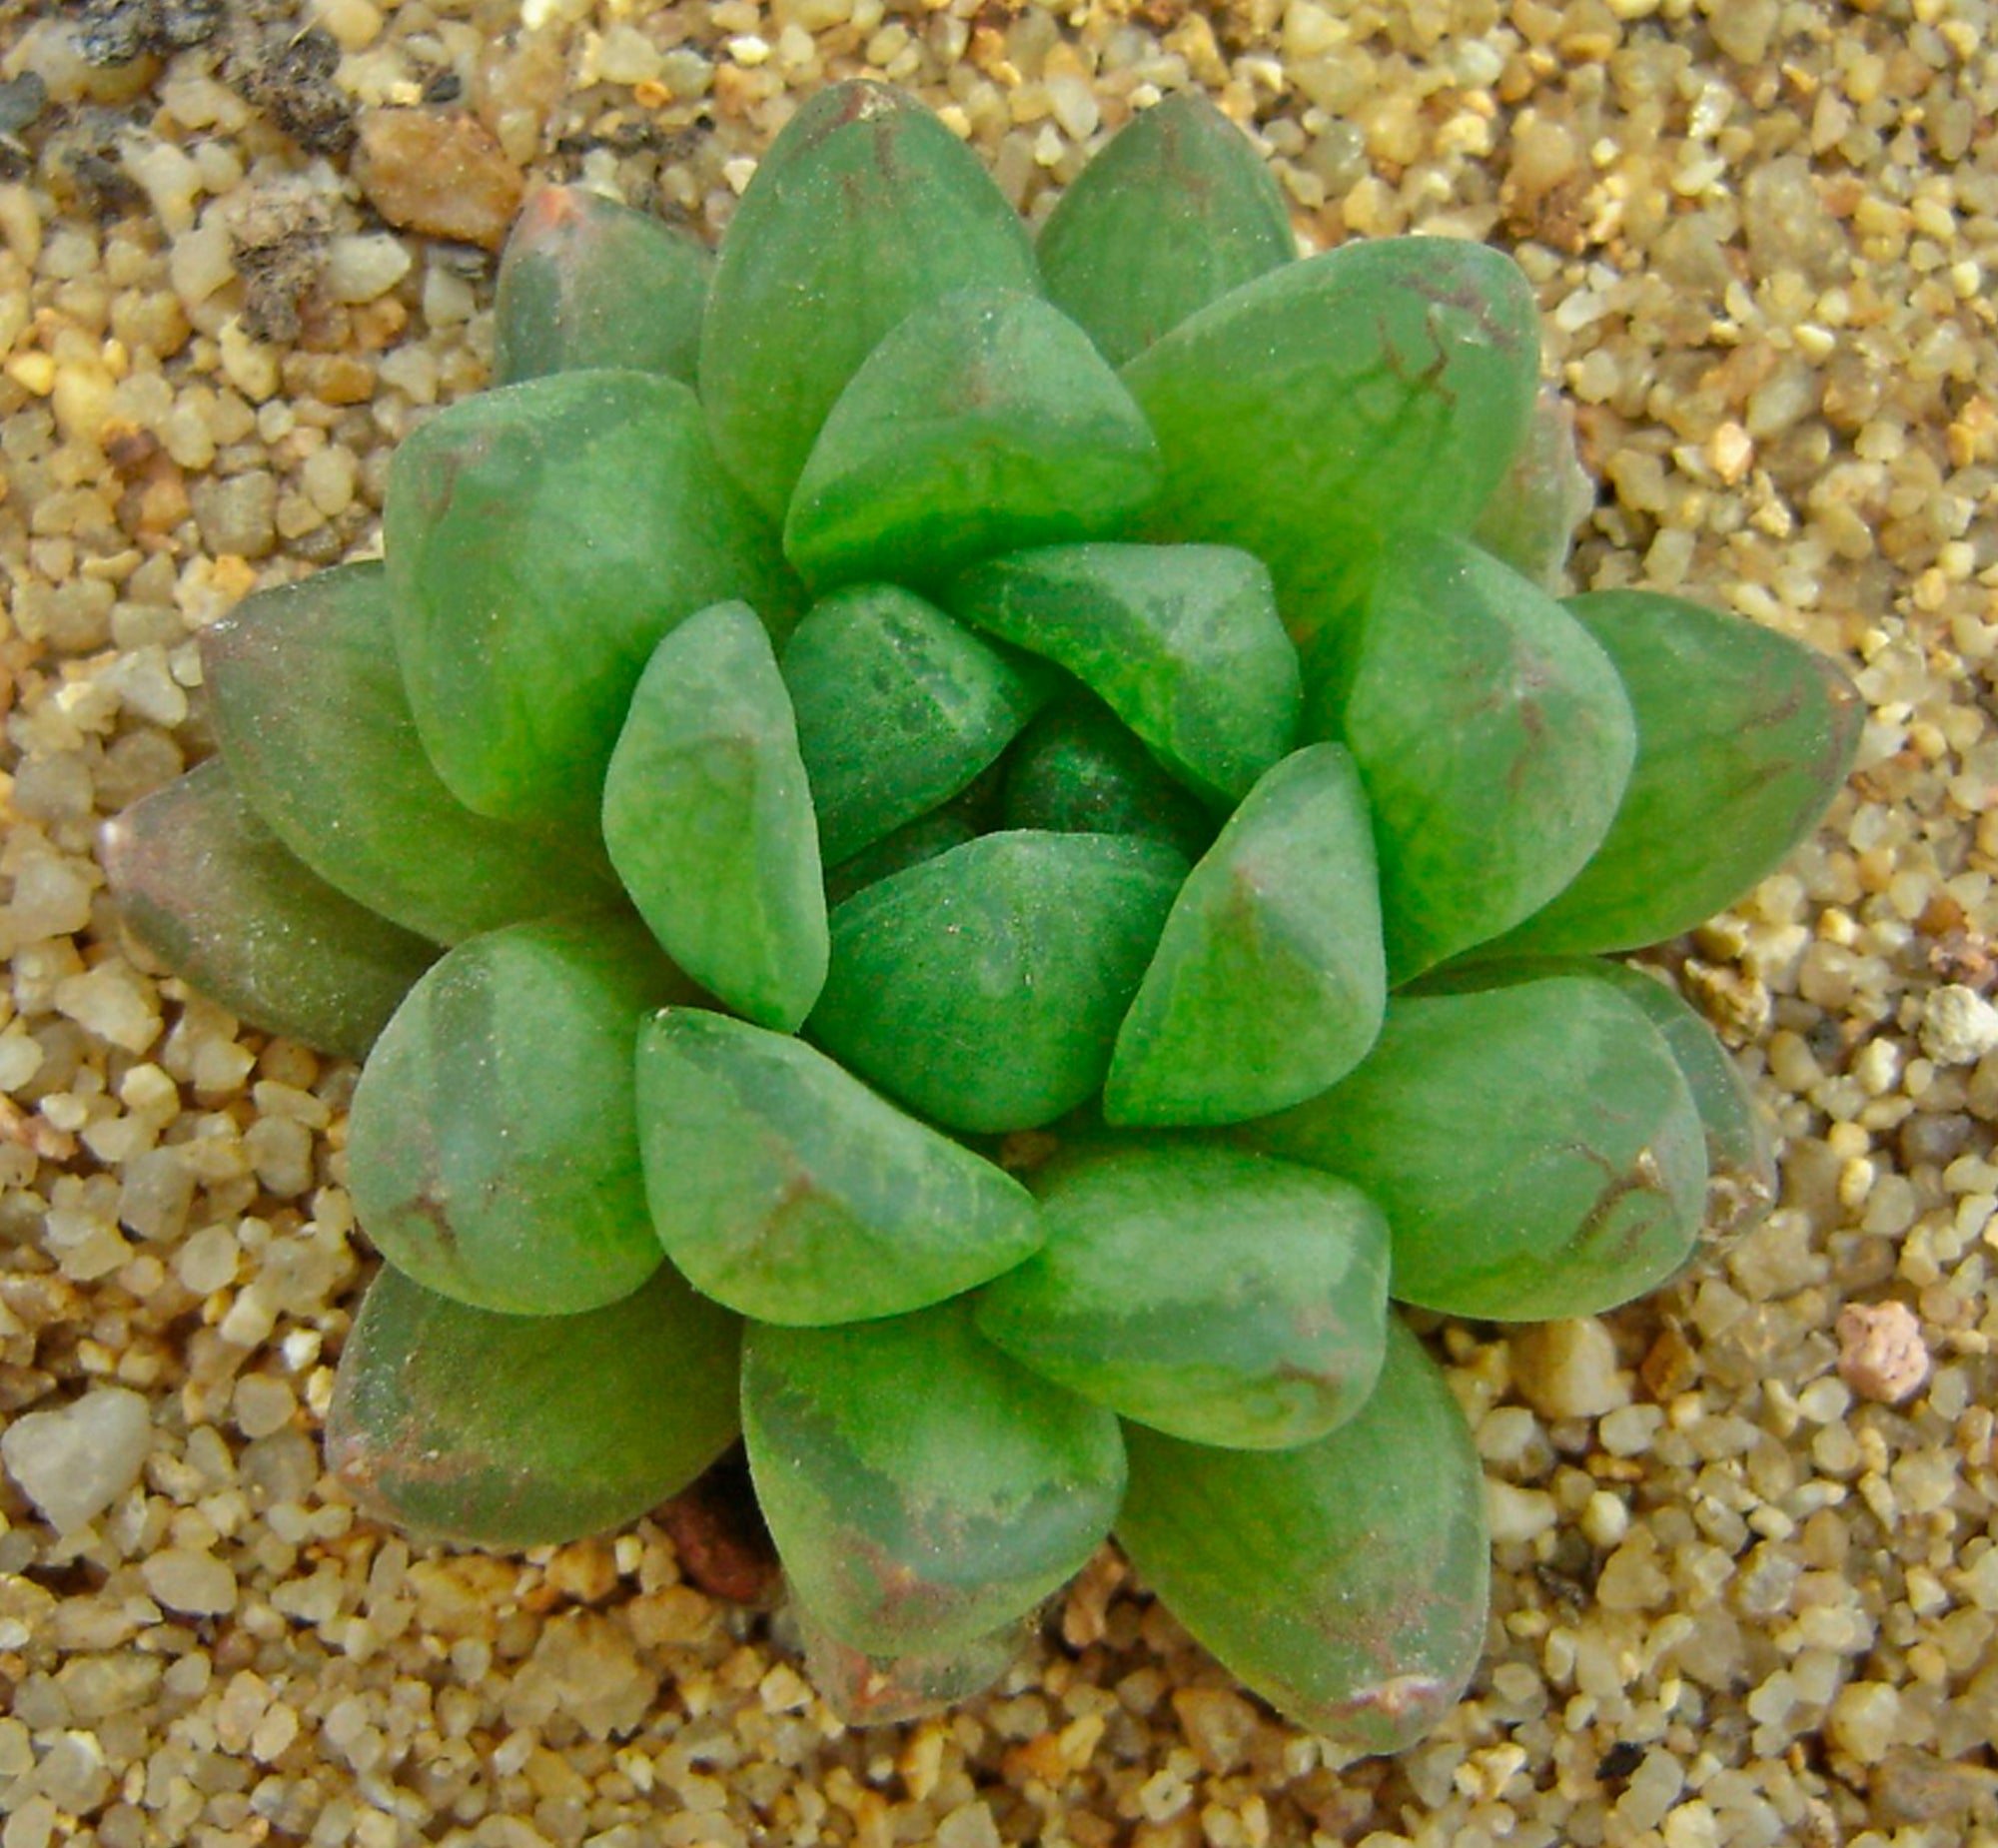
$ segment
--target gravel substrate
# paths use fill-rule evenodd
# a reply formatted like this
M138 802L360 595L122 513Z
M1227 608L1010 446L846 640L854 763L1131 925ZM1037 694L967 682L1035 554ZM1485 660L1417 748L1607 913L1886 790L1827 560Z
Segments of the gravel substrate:
M1998 1573L1990 1249L1996 1245L1998 743L1990 719L1998 591L1998 11L1984 0L1267 0L1197 11L1175 0L1089 4L540 0L92 0L76 9L12 0L0 10L0 699L6 722L0 1065L0 1848L468 1843L484 1848L854 1843L1580 1848L1941 1848L1998 1841ZM1106 1552L998 1693L914 1727L846 1731L813 1698L782 1613L724 1606L689 1582L663 1525L522 1558L421 1550L362 1519L321 1472L316 1436L368 1257L342 1188L350 1068L251 1033L125 948L92 852L100 821L207 751L192 635L246 591L370 547L390 449L430 408L485 381L494 250L527 177L570 176L718 234L771 135L815 85L864 71L919 89L1032 216L1135 106L1194 84L1267 148L1310 246L1415 229L1502 242L1540 287L1549 369L1572 393L1603 495L1576 558L1576 585L1683 589L1805 638L1850 663L1872 711L1857 773L1817 842L1751 898L1662 957L1751 1069L1786 1141L1784 1195L1767 1223L1645 1306L1512 1339L1486 1327L1441 1331L1489 1471L1498 1567L1487 1665L1451 1723L1402 1759L1342 1767L1233 1686Z

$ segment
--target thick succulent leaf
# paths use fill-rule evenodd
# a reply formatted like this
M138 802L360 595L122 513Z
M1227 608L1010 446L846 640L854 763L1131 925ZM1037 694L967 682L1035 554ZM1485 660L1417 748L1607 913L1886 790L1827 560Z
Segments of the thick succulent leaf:
M434 942L451 943L594 892L608 899L613 889L599 866L551 839L478 815L458 802L434 771L418 736L397 664L387 578L379 561L326 569L300 581L254 593L200 635L202 662L216 734L236 785L284 845L323 879L367 908Z
M643 1288L617 1302L579 1315L500 1316L431 1293L388 1266L374 1280L342 1352L326 1433L328 1461L365 1507L431 1537L507 1549L568 1541L621 1525L685 1487L726 1449L738 1431L739 1322L661 1265Z
M1464 1418L1440 1371L1398 1318L1390 1318L1386 1364L1376 1390L1359 1416L1316 1444L1264 1454L1192 1445L1139 1428L1129 1429L1130 1485L1116 1533L1135 1565L1185 1627L1241 1681L1344 1753L1386 1753L1414 1744L1450 1712L1472 1676L1485 1643L1490 1565L1484 1477Z
M1260 1116L1300 1103L1336 1082L1364 1058L1379 1032L1386 1000L1386 971L1375 857L1366 797L1348 751L1323 743L1292 754L1262 778L1183 885L1138 993L1120 1029L1105 1091L1104 1116L1118 1125L1218 1125Z
M1352 632L1320 635L1307 648L1307 675L1328 694L1308 712L1307 731L1345 739L1358 762L1374 815L1391 981L1398 984L1528 917L1574 877L1608 832L1635 754L1635 725L1621 683L1603 648L1547 594L1463 540L1408 533L1396 541ZM1337 673L1319 672L1335 644L1343 658Z
M1579 460L1572 404L1554 387L1541 387L1521 448L1470 534L1480 546L1550 592L1558 592L1575 530L1595 502L1596 486Z
M702 1292L760 1322L816 1326L892 1316L929 1306L996 1277L1036 1251L1042 1238L1033 1199L1019 1183L980 1156L902 1113L822 1054L791 1038L710 1012L680 1008L655 1014L640 1032L637 1059L639 1125L652 1226L675 1266Z
M997 650L916 594L891 584L865 584L838 590L811 606L787 644L782 658L825 862L834 865L953 797L998 757L1051 691L1052 676L1036 663Z
M1381 1368L1387 1315L1389 1231L1381 1212L1357 1189L1300 1165L1188 1140L1155 1138L1079 1150L1042 1168L1033 1176L1047 1239L1041 1251L979 1294L975 1318L982 1333L1035 1372L1127 1417L1195 1443L1278 1449L1316 1440L1360 1411Z
M803 578L815 588L870 577L932 585L974 559L1023 546L1099 537L1125 530L1153 497L1161 479L1158 449L1130 393L1081 330L1038 297L1018 292L967 290L914 311L869 355L832 408L801 471L784 523L784 551Z
M264 827L219 758L210 760L132 805L104 826L99 850L124 923L144 947L200 990L252 1025L337 1055L361 1059L408 991L438 954L434 945L360 906L316 876Z
M1351 1180L1383 1207L1394 1230L1393 1295L1400 1301L1459 1316L1517 1321L1579 1317L1611 1308L1655 1286L1684 1262L1698 1229L1706 1185L1705 1136L1697 1108L1668 1046L1637 1004L1598 979L1562 977L1467 993L1393 999L1377 1049L1356 1072L1318 1098L1246 1131L1254 1145Z
M1421 994L1464 992L1558 976L1579 976L1604 982L1636 1003L1662 1036L1687 1085L1704 1131L1708 1176L1704 1234L1713 1239L1730 1237L1758 1220L1776 1198L1777 1176L1769 1124L1740 1068L1706 1022L1673 988L1635 965L1589 957L1530 956L1448 968L1434 973L1419 985Z
M647 925L676 962L727 1006L764 1026L793 1031L810 1011L824 981L828 940L817 827L790 700L768 637L753 609L735 602L714 605L686 620L658 643L633 696L605 778L601 827L613 864Z
M556 372L586 369L630 369L668 375L690 386L695 382L702 318L713 266L711 254L698 240L642 213L576 186L538 187L526 200L502 251L497 282L494 381L500 386Z
M794 1598L809 1680L829 1710L847 1726L864 1727L900 1724L934 1715L980 1693L999 1680L1025 1648L1031 1626L1029 1619L1010 1620L988 1635L946 1648L918 1648L897 1654L871 1654L847 1644L830 1634L802 1601Z
M375 1046L355 1094L349 1140L352 1191L359 1223L386 1258L427 1288L482 1309L513 1315L567 1315L628 1296L657 1268L660 1254L646 1215L629 1047L646 1008L691 996L691 988L629 917L590 914L519 925L471 940L449 952L412 991Z
M719 455L769 517L780 520L826 415L863 361L906 315L949 292L970 287L1034 290L1037 277L1031 245L1021 222L975 155L913 97L875 82L848 82L824 90L801 107L760 163L724 237L702 333L698 383Z
M1003 819L1006 828L1136 835L1159 840L1193 861L1215 839L1216 821L1182 784L1169 775L1130 730L1093 696L1077 695L1043 712L1024 732L1007 759Z
M1111 364L1121 366L1201 308L1297 256L1297 241L1280 187L1243 133L1198 92L1184 91L1137 115L1114 136L1066 190L1037 238L1037 254L1049 299L1086 330Z
M1035 548L988 560L959 576L945 594L950 609L970 623L1064 667L1102 698L1175 775L1205 799L1226 810L1296 742L1302 696L1298 655L1283 626L1267 570L1247 553L1220 546L1095 543Z
M828 871L826 878L826 903L833 908L862 889L977 838L979 831L955 805L944 807L907 824Z
M1579 595L1565 605L1614 661L1636 715L1637 750L1634 768L1607 836L1573 883L1494 949L1498 952L1619 950L1654 943L1691 928L1742 896L1811 833L1851 770L1866 708L1841 666L1809 646L1740 618L1655 592L1620 590Z
M1115 1417L1023 1369L975 1333L968 1304L959 1301L884 1322L817 1330L752 1325L743 1348L742 1422L757 1494L790 1581L823 1628L850 1647L878 1656L955 1649L1023 1615L1080 1569L1107 1533L1124 1488L1124 1456Z
M593 836L604 771L626 704L656 641L686 616L717 601L740 596L776 625L795 597L770 533L713 457L699 404L679 382L629 371L560 373L462 401L420 427L395 453L384 524L399 658L418 728L441 777L463 803L487 815Z
M891 1095L936 1122L963 1132L1000 1132L1044 1125L1088 1099L1103 1083L1119 1021L1136 990L1187 865L1161 843L1129 837L1023 832L988 834L861 890L831 913L831 970L809 1029L835 1056Z
M1521 446L1537 387L1538 331L1532 290L1510 259L1484 247L1440 237L1358 242L1272 271L1200 311L1129 364L1123 373L1160 441L1169 479L1153 524L1165 536L1240 545L1270 565L1296 631L1290 599L1301 590L1336 589L1376 557L1384 534L1405 526L1462 532L1471 528Z

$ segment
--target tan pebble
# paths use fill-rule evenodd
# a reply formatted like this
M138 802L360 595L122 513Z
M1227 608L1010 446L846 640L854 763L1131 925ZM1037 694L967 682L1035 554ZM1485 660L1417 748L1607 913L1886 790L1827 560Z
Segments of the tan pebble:
M363 192L386 221L400 228L499 249L517 211L524 185L520 171L482 124L469 114L439 114L421 109L377 109L361 116L356 161Z
M1861 1397L1889 1403L1901 1401L1915 1391L1927 1377L1930 1363L1918 1321L1907 1306L1895 1300L1873 1305L1850 1304L1841 1311L1835 1330L1841 1347L1836 1368L1841 1379Z
M1511 1343L1515 1384L1529 1404L1547 1418L1596 1417L1631 1402L1628 1379L1618 1373L1614 1343L1600 1321L1585 1319L1538 1325L1519 1334Z
M1171 1703L1191 1746L1205 1768L1216 1775L1227 1775L1244 1763L1259 1723L1257 1712L1246 1699L1228 1689L1189 1686L1173 1691Z
M1998 1806L1998 1773L1979 1765L1947 1761L1929 1752L1911 1748L1898 1748L1888 1751L1871 1774L1868 1787L1880 1821L1888 1825L1935 1823L1958 1819L1977 1811L1990 1815Z
M294 353L288 354L283 363L284 389L293 397L311 398L327 406L344 407L367 403L376 392L376 370L365 361L349 354Z

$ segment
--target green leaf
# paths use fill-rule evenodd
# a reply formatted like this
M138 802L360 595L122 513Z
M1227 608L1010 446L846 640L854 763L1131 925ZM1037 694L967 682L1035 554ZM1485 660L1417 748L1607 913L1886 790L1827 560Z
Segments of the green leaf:
M1561 977L1467 993L1394 998L1377 1049L1356 1072L1321 1096L1244 1131L1253 1145L1351 1180L1380 1205L1394 1230L1393 1295L1400 1301L1458 1316L1513 1321L1584 1317L1628 1301L1670 1276L1686 1258L1698 1228L1706 1184L1704 1133L1695 1103L1665 1041L1636 1003L1596 979Z
M1281 621L1267 570L1247 553L1217 546L1096 543L1035 548L992 559L962 574L946 591L946 604L962 619L1067 669L1106 702L1172 773L1205 799L1225 810L1296 743L1301 697L1298 658Z
M825 88L800 108L758 166L724 236L702 334L698 382L718 453L766 515L779 521L827 413L867 356L909 313L955 290L973 286L1033 290L1037 280L1031 245L1021 222L975 155L914 98L881 84L855 81Z
M1136 1567L1182 1624L1242 1682L1342 1753L1393 1753L1415 1743L1448 1715L1470 1680L1485 1645L1490 1565L1484 1478L1468 1429L1441 1372L1399 1320L1390 1318L1386 1364L1375 1392L1359 1416L1316 1444L1277 1452L1208 1449L1138 1428L1129 1429L1130 1485L1116 1534Z
M1603 951L1640 947L1686 931L1742 897L1811 834L1851 770L1865 715L1864 704L1841 666L1808 646L1744 619L1659 593L1625 590L1578 595L1565 605L1612 659L1636 714L1635 768L1604 842L1570 885L1493 951Z
M1533 292L1511 259L1485 247L1441 237L1358 242L1269 272L1198 312L1123 369L1166 457L1167 486L1153 523L1161 535L1238 545L1263 559L1273 573L1295 632L1303 612L1291 603L1302 592L1344 593L1398 527L1469 531L1521 447L1537 387L1539 339Z
M1131 731L1092 695L1078 694L1044 712L1025 730L1007 760L1002 823L1012 829L1135 835L1162 841L1191 862L1212 843L1216 821L1183 785L1170 776Z
M1031 1195L997 1167L897 1110L825 1056L793 1039L718 1015L684 1008L655 1014L640 1033L637 1060L639 1124L652 1225L672 1262L705 1294L761 1322L806 1325L854 1322L918 1310L995 1278L1037 1250L1042 1236Z
M852 1648L879 1655L954 1649L1024 1615L1084 1565L1109 1529L1124 1487L1124 1456L1115 1417L1031 1374L977 1336L966 1303L955 1302L890 1321L825 1329L750 1328L743 1351L743 1426L757 1495L794 1591L825 1629Z
M1631 708L1607 654L1552 598L1465 541L1409 533L1395 543L1355 629L1337 638L1346 666L1320 685L1344 684L1343 700L1324 699L1308 714L1307 731L1344 738L1359 764L1374 817L1391 983L1400 984L1440 961L1504 932L1562 889L1603 841L1628 777L1636 746ZM1318 677L1331 634L1307 647L1307 678Z
M747 604L717 604L686 620L659 642L631 701L605 780L602 825L611 860L642 917L674 960L727 1006L762 1025L790 1032L810 1013L826 975L827 931L817 828L790 701L766 632Z
M1051 677L1035 663L1001 653L913 593L891 584L866 584L837 590L811 607L788 642L782 658L826 864L836 864L955 796L997 758L1046 697Z
M1130 394L1080 329L1034 295L967 289L916 310L879 342L832 407L799 476L784 523L784 551L803 578L815 588L870 577L930 585L977 558L1023 546L1107 536L1127 528L1155 494L1160 478L1158 448Z
M502 386L562 370L629 369L668 375L691 387L695 381L702 319L713 265L710 252L693 237L580 187L549 185L530 193L507 239L499 269L496 293L494 383Z
M417 726L440 775L460 801L486 815L594 837L604 769L626 705L654 645L681 619L715 602L740 596L777 624L794 599L772 536L711 454L699 403L679 382L627 371L556 374L462 401L421 426L395 452L384 523L399 657Z
M1183 91L1134 116L1090 162L1063 194L1038 236L1037 252L1050 301L1086 329L1110 363L1121 366L1208 303L1297 257L1297 243L1281 189L1244 134L1197 91Z
M975 1321L983 1334L1033 1371L1138 1422L1200 1444L1281 1449L1319 1438L1361 1410L1381 1369L1387 1312L1389 1237L1387 1222L1360 1191L1302 1166L1189 1140L1155 1138L1084 1148L1038 1170L1033 1177L1047 1239L1041 1251L979 1294Z
M1186 867L1178 855L1157 842L1103 835L1017 832L986 835L865 888L831 913L831 970L809 1030L842 1062L926 1117L958 1131L997 1132L1041 1126L1087 1100L1102 1084L1119 1022L1134 994Z
M693 993L632 920L601 914L520 925L470 940L448 953L415 987L379 1040L355 1094L349 1140L352 1193L360 1225L384 1256L423 1286L479 1308L515 1315L566 1315L628 1296L657 1268L660 1254L646 1218L629 1048L646 1007Z
M1345 1076L1367 1053L1379 1032L1386 998L1386 970L1368 805L1349 752L1324 743L1290 755L1260 780L1182 887L1118 1039L1105 1090L1104 1115L1114 1125L1216 1125L1259 1116L1302 1102Z
M124 924L145 948L198 989L253 1026L342 1057L363 1058L404 996L438 954L435 946L365 909L321 880L264 827L220 759L211 759L129 807L104 825L100 851Z
M792 1601L803 1644L808 1678L828 1708L849 1728L901 1724L940 1713L988 1689L1025 1650L1032 1625L1028 1619L1009 1620L987 1635L945 1648L918 1648L895 1654L871 1654L834 1638L799 1600Z
M826 876L826 903L834 908L862 889L976 838L979 831L954 804L912 821L831 869Z
M1778 1179L1768 1124L1743 1073L1706 1021L1670 986L1641 967L1592 957L1533 956L1450 967L1424 978L1417 993L1458 993L1558 976L1578 976L1603 982L1636 1004L1662 1036L1690 1092L1704 1132L1708 1174L1703 1233L1715 1241L1738 1233L1760 1218L1775 1199Z
M620 1301L580 1315L500 1316L436 1296L387 1266L373 1282L342 1353L325 1436L330 1465L367 1509L431 1537L508 1549L567 1541L622 1525L688 1485L736 1436L739 1322L661 1266L645 1286Z
M613 890L602 872L570 847L476 814L452 797L422 749L396 662L387 578L379 561L322 569L305 580L256 592L200 634L201 658L217 737L237 787L284 845L319 876L367 908L434 942L450 943L591 893L608 898Z
M1484 549L1551 593L1559 591L1574 532L1596 501L1596 487L1577 455L1573 406L1556 388L1541 388L1522 446L1500 483L1479 516L1471 536Z

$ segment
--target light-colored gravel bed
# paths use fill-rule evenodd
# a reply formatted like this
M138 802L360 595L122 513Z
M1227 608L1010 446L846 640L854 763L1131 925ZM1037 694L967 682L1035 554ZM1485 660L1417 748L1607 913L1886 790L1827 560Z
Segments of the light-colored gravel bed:
M1982 0L1276 0L1197 10L1176 0L1085 3L391 0L133 0L78 9L0 6L0 699L5 718L0 1131L0 1848L466 1843L491 1848L868 1844L1430 1848L1952 1848L1998 1841L1998 1535L1993 1534L1998 1073L1998 741L1991 714L1998 628L1998 9ZM1261 138L1311 246L1414 229L1496 239L1517 252L1542 294L1548 367L1572 393L1604 494L1575 560L1578 586L1646 584L1710 598L1846 659L1871 709L1858 772L1812 848L1665 960L1752 1071L1786 1141L1783 1199L1765 1225L1648 1305L1524 1338L1443 1332L1490 1476L1498 1568L1488 1662L1453 1721L1402 1759L1344 1767L1239 1692L1106 1553L1002 1689L940 1721L847 1732L813 1698L782 1615L724 1607L688 1583L660 1526L524 1558L423 1551L360 1518L321 1472L317 1430L368 1257L342 1187L350 1069L251 1033L124 948L92 850L100 821L207 751L193 635L247 590L369 548L392 445L431 409L485 381L494 247L526 177L571 176L716 233L799 95L861 71L918 88L1033 216L1138 104L1197 84Z

